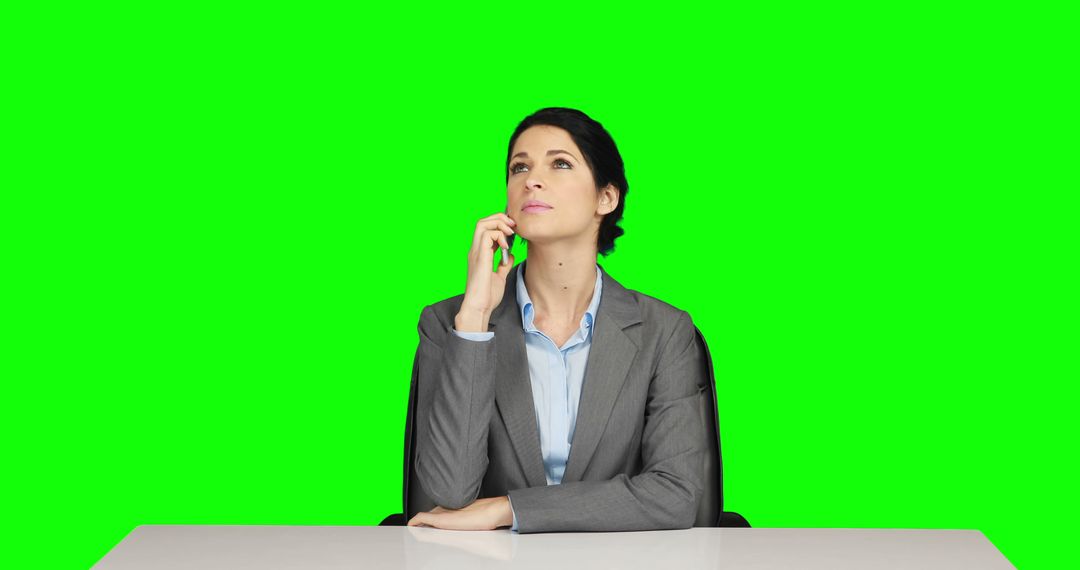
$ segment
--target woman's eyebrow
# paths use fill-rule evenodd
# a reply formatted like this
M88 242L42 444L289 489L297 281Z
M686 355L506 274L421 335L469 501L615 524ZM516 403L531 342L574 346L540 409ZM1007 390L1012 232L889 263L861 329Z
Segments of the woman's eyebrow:
M546 152L546 156L562 153L569 155L577 160L577 157L571 153L567 151L559 149L554 149ZM528 153L523 151L518 153L517 153L511 157L512 159L521 156L528 157Z

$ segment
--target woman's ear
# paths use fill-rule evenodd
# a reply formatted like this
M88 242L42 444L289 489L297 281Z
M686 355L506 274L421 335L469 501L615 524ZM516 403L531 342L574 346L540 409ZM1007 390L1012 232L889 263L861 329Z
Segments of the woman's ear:
M597 214L605 215L613 211L618 205L620 197L618 189L612 184L608 184L601 191Z

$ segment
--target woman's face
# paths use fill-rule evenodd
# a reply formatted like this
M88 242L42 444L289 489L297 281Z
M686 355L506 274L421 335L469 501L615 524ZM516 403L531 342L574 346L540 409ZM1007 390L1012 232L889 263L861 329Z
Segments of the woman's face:
M528 128L519 135L511 152L507 190L507 201L510 217L516 221L515 231L532 244L542 244L565 240L575 241L583 238L595 241L603 215L614 209L614 204L609 204L611 196L605 192L603 200L597 193L592 174L582 154L567 132L561 128L547 125L537 125ZM551 207L538 210L524 209L531 200L543 202Z

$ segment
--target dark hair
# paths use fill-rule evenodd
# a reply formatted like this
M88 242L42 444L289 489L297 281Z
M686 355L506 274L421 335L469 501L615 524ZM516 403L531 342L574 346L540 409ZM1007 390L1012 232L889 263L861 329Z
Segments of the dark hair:
M505 172L508 184L510 160L515 141L524 130L535 125L546 125L558 127L567 131L582 153L592 173L597 192L609 184L617 188L620 195L616 208L605 216L600 225L597 245L598 253L606 257L615 248L614 239L624 234L624 230L616 224L622 219L628 186L624 171L623 161L611 136L602 125L579 110L562 107L547 107L534 112L521 121L511 136L508 147Z

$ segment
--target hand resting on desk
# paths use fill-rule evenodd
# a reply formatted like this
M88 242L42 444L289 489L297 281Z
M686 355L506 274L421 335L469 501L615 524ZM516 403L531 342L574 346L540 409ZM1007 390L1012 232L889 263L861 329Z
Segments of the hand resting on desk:
M408 521L407 526L425 526L451 530L493 530L500 527L508 527L513 524L512 513L508 496L501 497L481 498L460 509L448 509L438 505L430 511L417 513L413 518Z

